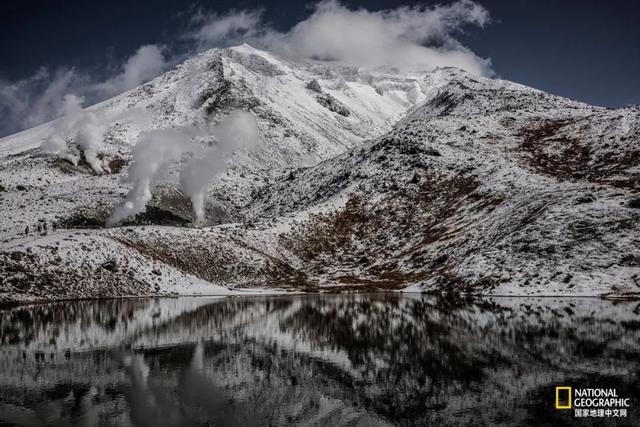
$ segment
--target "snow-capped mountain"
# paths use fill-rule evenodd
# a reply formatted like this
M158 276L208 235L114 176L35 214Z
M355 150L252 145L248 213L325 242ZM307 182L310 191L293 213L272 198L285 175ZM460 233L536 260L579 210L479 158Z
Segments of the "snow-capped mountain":
M369 73L346 67L333 67L312 64L298 66L243 45L235 48L208 51L178 66L173 70L140 87L90 108L105 125L102 166L117 173L130 161L132 146L138 142L140 131L186 126L199 122L215 121L234 109L253 111L258 120L260 144L252 153L252 166L242 178L237 172L232 180L234 188L250 186L257 179L264 180L273 168L307 166L344 151L365 139L377 136L386 131L414 104L424 99L420 76L406 76L389 73ZM29 208L35 203L34 212L38 219L54 220L56 214L68 214L68 207L93 203L100 187L105 192L115 191L113 174L77 179L78 174L93 174L88 168L72 166L63 160L64 156L45 156L39 149L56 128L57 123L53 122L0 140L0 155L6 158L1 167L0 180L7 183L11 182L43 193L47 202L60 205L61 211L48 216L42 204L28 199ZM0 236L9 236L25 228L24 215L9 215ZM319 86L314 90L305 88L313 81ZM66 195L70 192L76 200L69 204ZM12 208L12 199L8 197L4 208ZM343 108L341 114L331 111L336 106ZM242 196L243 192L235 192L234 197ZM19 197L14 204L24 203Z
M571 101L508 82L475 78L457 70L439 70L426 77L427 86L439 87L437 93L402 119L388 134L302 172L294 180L277 182L265 196L256 200L256 219L276 210L279 215L312 208L339 195L343 202L336 211L314 215L297 223L281 241L302 259L299 267L327 280L400 288L414 282L412 289L456 290L500 294L574 294L637 293L639 289L640 212L637 192L640 187L640 110L636 108L608 110Z
M637 295L640 288L640 199L640 108L610 110L579 103L506 81L476 77L456 69L441 69L421 75L406 75L394 70L371 72L340 64L312 63L298 64L243 45L235 48L207 51L144 85L88 109L106 124L99 168L83 163L83 146L70 139L67 150L52 156L40 148L63 119L0 140L1 230L0 297L8 300L164 293L205 294L230 292L227 287L317 289L409 289L501 294ZM103 228L106 218L127 192L126 170L141 131L215 122L237 109L251 112L256 118L260 143L244 162L231 165L207 193L205 228L183 227L193 220L190 201L181 191L172 170L157 187L146 212L118 227ZM39 220L50 227L37 233Z

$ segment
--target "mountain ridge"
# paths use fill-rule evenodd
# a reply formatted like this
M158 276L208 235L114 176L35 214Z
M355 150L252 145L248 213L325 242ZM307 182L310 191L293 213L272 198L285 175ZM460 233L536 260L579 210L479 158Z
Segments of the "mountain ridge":
M633 298L640 291L640 246L638 198L640 187L640 109L633 107L611 110L569 100L508 81L477 77L456 69L438 69L422 77L315 63L295 64L245 45L232 49L207 51L144 85L90 109L106 108L114 121L105 133L105 159L124 163L116 174L99 175L85 168L59 168L64 159L39 152L37 146L50 128L45 125L0 141L0 182L10 190L2 194L5 214L14 216L2 231L2 298L11 301L83 296L226 293L237 287L316 291L359 290L402 290L521 295L604 295ZM235 109L250 110L257 118L261 144L246 164L232 165L207 193L207 222L203 228L184 228L192 219L189 202L171 178L158 185L145 215L118 228L99 228L126 188L116 180L123 174L138 128L122 119L125 110L134 111L142 105L150 113L152 126L178 126L222 116ZM36 204L35 213L65 228L44 236L20 236L25 219L17 214L31 203ZM98 285L82 278L87 271L98 272L104 284ZM348 114L326 106L327 98L345 107ZM28 151L20 153L14 148L28 138ZM55 186L38 185L38 178L57 182ZM65 293L64 284L75 281L74 290ZM45 171L38 177L29 176L34 170Z

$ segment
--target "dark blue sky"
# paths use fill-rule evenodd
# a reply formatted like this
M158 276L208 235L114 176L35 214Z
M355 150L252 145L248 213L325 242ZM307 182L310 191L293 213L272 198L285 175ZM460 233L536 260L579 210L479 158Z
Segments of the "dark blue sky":
M557 94L603 106L620 106L640 103L640 2L631 0L598 1L594 0L555 1L551 0L478 0L491 14L492 22L484 28L471 28L458 38L481 57L491 57L495 71L499 76ZM76 67L96 75L107 74L142 44L155 43L175 44L176 35L184 30L191 8L199 6L206 10L223 12L231 8L240 9L264 8L266 20L281 31L287 29L311 13L302 1L227 1L129 0L125 1L49 0L4 0L0 6L0 78L12 81L32 75L41 65L53 69L59 66ZM347 5L375 10L396 7L403 4L432 4L438 2L402 2L377 0L373 1L342 1Z

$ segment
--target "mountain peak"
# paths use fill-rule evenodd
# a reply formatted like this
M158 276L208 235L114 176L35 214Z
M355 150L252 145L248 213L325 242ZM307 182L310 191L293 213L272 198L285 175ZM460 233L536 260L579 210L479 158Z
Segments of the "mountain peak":
M247 43L241 43L243 44L228 47L227 49L245 53L253 54L266 55L270 55L267 51L256 48L251 45Z

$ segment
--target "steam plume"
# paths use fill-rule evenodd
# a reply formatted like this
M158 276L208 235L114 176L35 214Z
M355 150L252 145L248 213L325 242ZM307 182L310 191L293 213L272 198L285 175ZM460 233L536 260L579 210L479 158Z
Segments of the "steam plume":
M115 210L107 221L107 226L112 226L129 217L143 212L152 195L151 190L157 181L168 169L171 164L180 160L181 156L188 148L193 133L183 129L163 129L144 132L140 134L140 142L135 146L133 154L133 161L128 169L127 181L134 185L127 195L125 201L119 206Z
M205 206L204 199L208 185L223 172L228 161L239 151L248 151L255 145L258 139L256 121L253 115L247 112L235 111L220 122L215 128L213 132L217 142L210 147L202 156L194 156L185 166L180 175L180 183L183 190L190 198L193 206L196 223L201 223L205 214Z
M82 109L83 98L69 94L64 97L64 101L61 109L64 116L55 124L53 133L41 144L41 149L46 152L57 153L65 151L68 147L68 140L73 139L83 154L87 163L98 173L104 173L101 164L97 156L103 145L104 124L99 121L95 113ZM77 164L77 158L72 158L74 164Z
M102 165L97 156L103 144L103 134L104 130L98 121L94 113L90 112L85 112L76 125L77 130L76 137L76 142L78 146L83 152L86 162L90 165L92 169L98 173L103 173Z
M143 212L152 197L152 190L173 164L180 164L183 155L191 154L191 159L182 165L179 184L192 201L196 222L201 222L204 218L204 199L208 185L225 170L226 165L238 152L250 150L257 142L257 130L255 117L248 112L234 111L211 130L196 126L187 128L155 130L141 133L139 143L134 147L133 160L128 169L127 179L133 186L127 195L124 202L115 209L107 222L107 226L112 226L127 218ZM197 139L208 138L212 133L215 138L215 142L205 149L200 148L196 142Z

